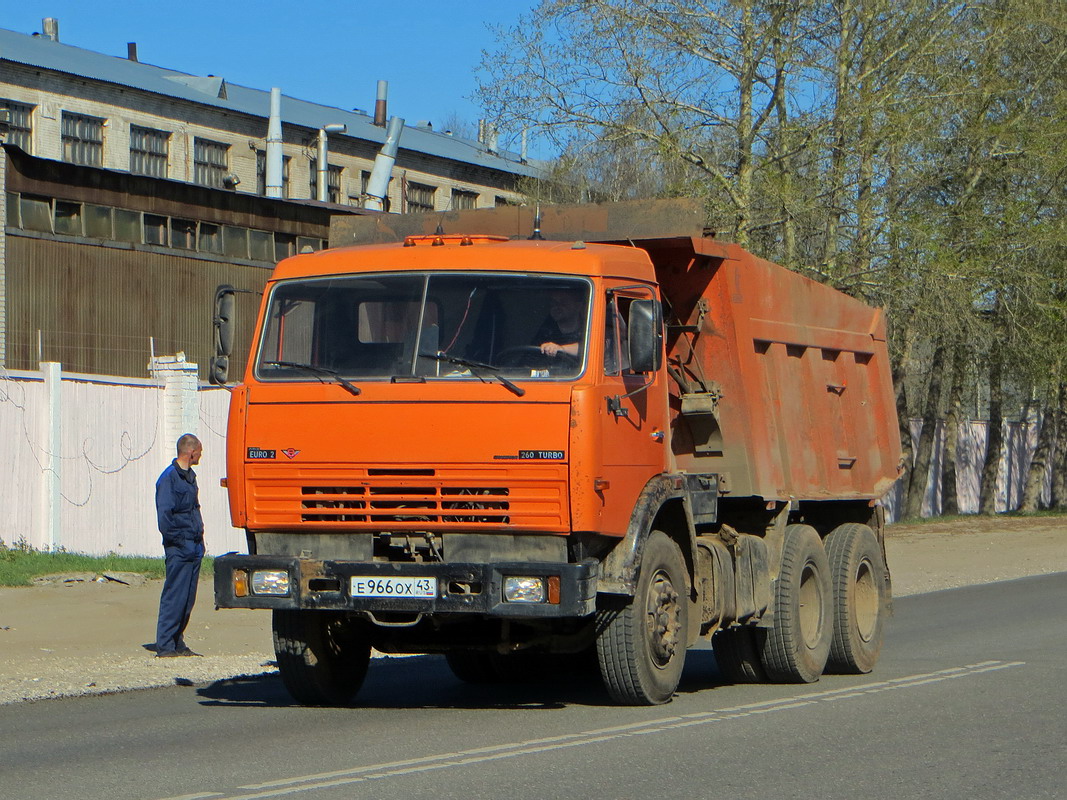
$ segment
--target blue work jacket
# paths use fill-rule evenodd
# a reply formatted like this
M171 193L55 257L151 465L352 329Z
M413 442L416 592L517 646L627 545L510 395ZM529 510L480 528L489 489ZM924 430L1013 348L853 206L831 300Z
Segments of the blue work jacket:
M175 459L162 473L156 483L155 496L158 524L165 546L181 546L188 543L199 543L203 541L204 524L201 513L195 472L191 468L187 470L181 468Z

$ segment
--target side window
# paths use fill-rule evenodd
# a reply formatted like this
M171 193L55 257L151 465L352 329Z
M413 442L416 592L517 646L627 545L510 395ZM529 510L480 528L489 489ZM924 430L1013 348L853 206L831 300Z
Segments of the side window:
M607 296L606 312L604 372L607 376L629 374L629 360L627 340L629 309L634 298L609 292Z

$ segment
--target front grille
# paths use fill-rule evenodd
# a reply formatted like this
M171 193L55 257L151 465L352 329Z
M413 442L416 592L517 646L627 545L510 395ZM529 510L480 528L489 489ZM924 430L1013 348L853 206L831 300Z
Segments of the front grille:
M301 521L308 522L342 521L347 522L412 522L429 523L452 522L509 524L509 490L505 487L361 486L303 486L300 491L303 497Z
M562 531L567 529L567 465L531 465L451 467L345 467L278 465L251 465L248 469L249 526L255 529L294 530L301 528L385 530L402 531L518 528Z

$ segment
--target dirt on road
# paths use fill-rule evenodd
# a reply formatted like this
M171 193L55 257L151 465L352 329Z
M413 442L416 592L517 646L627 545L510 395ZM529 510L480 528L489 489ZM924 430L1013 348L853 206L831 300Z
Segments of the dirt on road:
M214 610L211 584L204 582L185 639L203 658L158 659L142 645L152 642L161 583L153 580L139 587L110 582L82 581L56 585L0 589L0 703L179 684L192 685L274 670L269 612L250 610ZM895 597L1054 572L1067 572L1067 517L974 517L944 522L890 526L887 537L887 551Z

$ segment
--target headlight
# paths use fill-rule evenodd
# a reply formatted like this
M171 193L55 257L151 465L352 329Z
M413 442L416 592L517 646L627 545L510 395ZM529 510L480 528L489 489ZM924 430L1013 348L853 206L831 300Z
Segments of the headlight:
M259 570L252 573L251 587L254 594L263 595L288 595L290 590L290 579L287 571L267 570Z
M521 577L513 576L504 578L503 589L504 598L507 602L518 603L545 603L546 597L545 580L541 577Z

